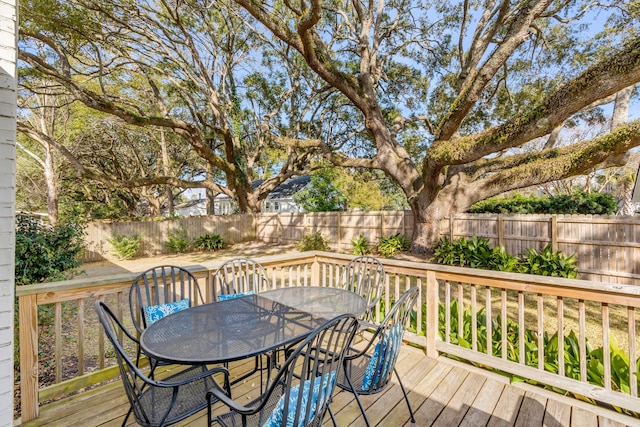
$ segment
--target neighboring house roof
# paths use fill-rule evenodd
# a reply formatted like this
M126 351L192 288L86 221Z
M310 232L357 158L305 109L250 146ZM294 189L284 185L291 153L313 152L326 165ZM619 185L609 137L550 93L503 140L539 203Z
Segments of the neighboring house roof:
M194 199L184 203L178 204L174 206L174 209L183 209L198 205L198 204L202 203L206 203L206 199Z
M310 183L312 177L308 176L301 176L297 177L291 178L278 186L268 195L267 200L290 198L296 193L301 190Z
M294 177L289 179L277 187L267 196L266 200L275 200L289 198L309 184L311 180L311 176L300 176L298 177ZM255 180L252 184L252 189L256 188L265 180ZM223 199L230 199L230 197L220 193L216 198Z

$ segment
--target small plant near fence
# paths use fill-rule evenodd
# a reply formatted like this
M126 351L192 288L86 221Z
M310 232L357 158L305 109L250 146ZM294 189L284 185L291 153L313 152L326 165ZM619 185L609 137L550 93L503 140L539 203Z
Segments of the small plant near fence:
M173 230L169 231L168 236L168 240L164 243L167 250L174 253L183 253L187 251L190 247L190 243L188 238L186 229L181 227Z
M124 235L115 235L111 238L106 240L113 246L114 253L119 257L123 259L131 259L138 255L140 251L141 247L142 239L141 235L130 235L132 236Z
M351 240L352 249L351 253L356 256L362 256L371 253L371 249L368 239L362 235L359 235L358 237Z
M377 248L377 252L381 255L385 257L391 257L395 256L399 252L408 251L410 248L411 240L404 234L399 233L392 236L386 237L380 237L379 242Z
M491 270L522 273L556 277L577 278L577 261L574 255L565 255L559 251L554 253L549 245L540 251L529 248L527 254L518 256L511 255L501 246L493 248L489 247L489 242L486 238L474 236L470 239L462 238L451 241L445 237L441 239L435 249L432 260L440 264L476 268Z
M325 236L319 231L314 231L310 233L305 235L304 235L300 241L297 246L300 251L310 251L314 250L323 251L327 251L329 248L329 239Z
M214 251L222 249L224 246L224 239L220 235L216 234L208 234L208 233L200 236L195 240L194 245L196 249L208 251Z

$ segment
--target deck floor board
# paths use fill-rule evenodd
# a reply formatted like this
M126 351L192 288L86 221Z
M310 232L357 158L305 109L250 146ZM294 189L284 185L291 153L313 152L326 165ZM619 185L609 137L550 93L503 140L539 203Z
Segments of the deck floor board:
M640 421L600 407L591 407L582 402L541 390L512 385L505 378L443 358L435 359L427 358L423 351L409 346L403 346L397 367L405 385L416 419L416 424L409 423L409 413L399 385L395 377L385 391L376 395L361 397L372 425L381 426L500 426L547 426L551 427L578 426L640 426ZM25 427L53 426L110 427L120 426L128 409L128 402L119 383L102 386L74 396L44 405L40 408L40 418L21 425ZM359 409L351 393L337 389L333 399L332 407L340 426L360 427L364 425ZM257 375L233 386L233 398L245 403L259 394L260 380ZM178 427L206 427L206 410L174 425ZM237 376L253 366L253 360L246 362L236 362L231 365L232 376ZM214 412L220 413L226 409L219 403L214 406ZM332 426L328 414L324 421L325 426ZM130 418L126 426L137 426L134 420Z

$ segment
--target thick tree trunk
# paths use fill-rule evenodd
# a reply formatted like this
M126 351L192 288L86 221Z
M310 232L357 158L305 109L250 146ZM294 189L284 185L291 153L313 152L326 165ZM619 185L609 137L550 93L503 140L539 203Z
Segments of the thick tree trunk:
M163 128L160 133L160 140L162 160L163 168L163 172L165 176L169 176L170 172L169 157L167 149L165 133ZM174 217L174 209L173 192L172 188L169 184L166 188L167 200L168 213L169 217Z
M47 207L49 218L49 223L54 226L58 224L59 210L59 190L57 178L55 170L53 148L50 146L46 146L45 150L44 173L47 193Z
M412 237L412 241L411 250L413 254L420 256L431 256L440 236L439 221L440 223L440 213L436 203L431 203L427 205L417 202L410 205L414 216L414 227Z
M622 215L626 215L633 216L635 213L635 204L632 199L634 186L634 181L630 179L623 181L623 195L622 206L621 211Z

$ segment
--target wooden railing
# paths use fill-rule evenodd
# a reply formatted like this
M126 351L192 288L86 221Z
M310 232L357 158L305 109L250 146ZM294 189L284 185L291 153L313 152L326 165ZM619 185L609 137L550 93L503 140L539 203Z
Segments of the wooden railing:
M442 353L464 359L477 364L631 411L639 407L636 361L637 357L636 310L640 305L640 287L460 268L394 260L382 260L386 271L385 294L377 310L378 317L409 287L418 285L420 290L419 302L405 338L415 344L425 347L429 356L435 357ZM118 376L115 360L107 347L91 306L96 299L106 300L125 319L129 317L127 294L135 273L94 279L84 279L18 287L17 292L20 305L20 345L22 421L37 418L39 402ZM352 256L321 252L305 252L257 259L267 270L272 287L295 286L338 286L340 274ZM39 389L39 354L46 354L55 352L55 384ZM38 348L39 312L53 318L54 348ZM602 384L594 384L590 374L594 358L589 355L590 346L602 347ZM207 285L209 276L219 262L190 267L203 287ZM554 353L552 336L560 329L566 337L575 330L575 348L559 345ZM622 374L624 381L620 380L620 358L630 360L633 368ZM77 365L72 374L66 376L64 367L77 358ZM63 330L70 315L76 325L72 333ZM557 363L571 357L578 357L575 364ZM47 310L37 308L48 305Z

